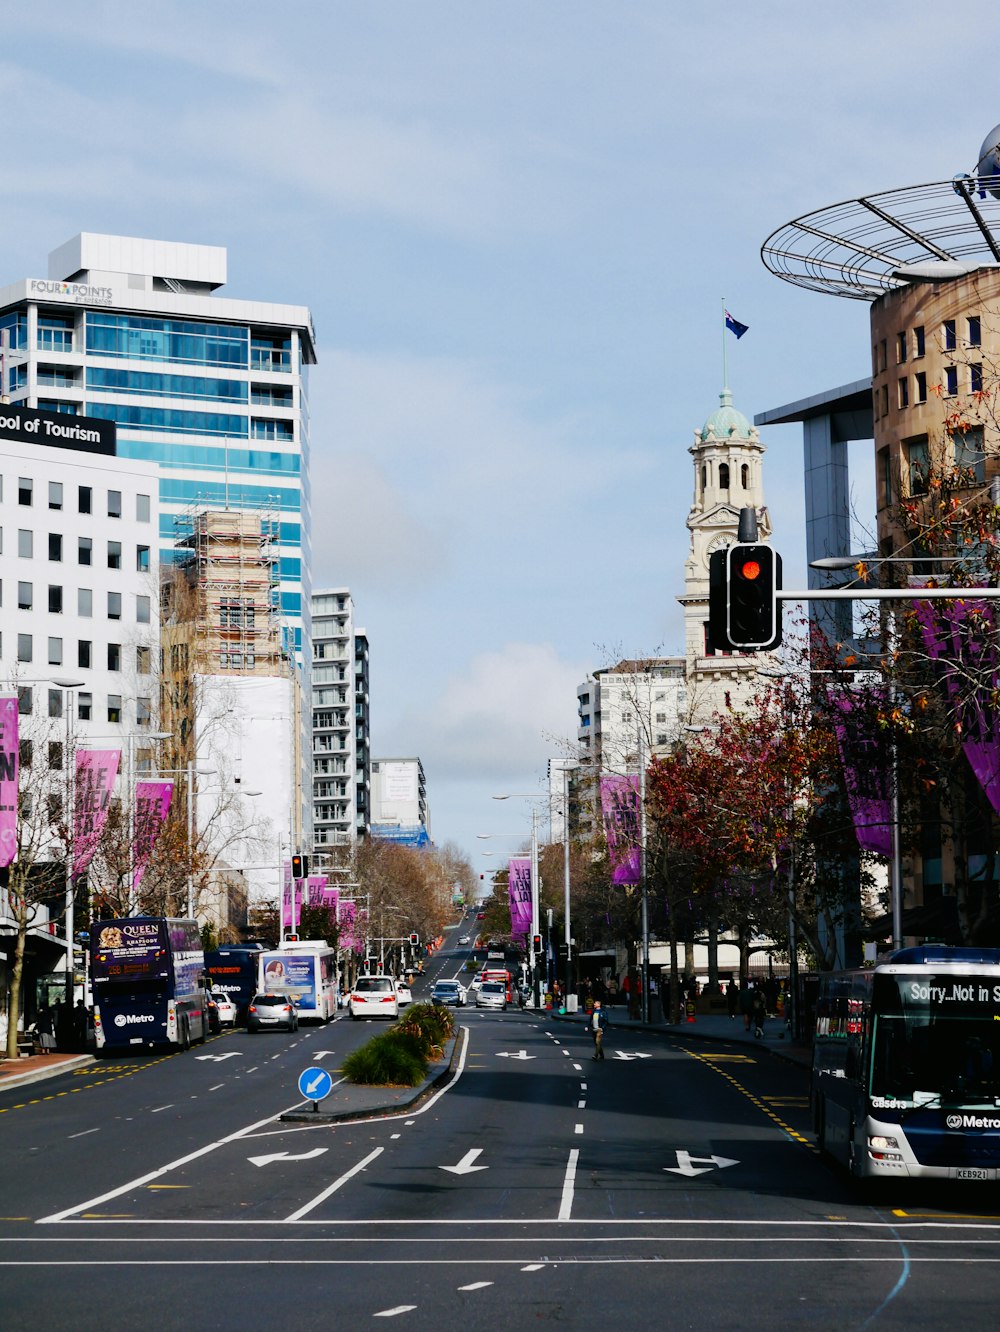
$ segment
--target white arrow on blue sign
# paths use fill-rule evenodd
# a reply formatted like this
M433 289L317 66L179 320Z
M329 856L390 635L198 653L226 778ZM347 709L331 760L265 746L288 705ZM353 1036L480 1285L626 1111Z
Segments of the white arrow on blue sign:
M333 1081L329 1072L322 1068L310 1067L301 1073L298 1080L298 1088L301 1095L306 1099L317 1102L329 1095L332 1089Z

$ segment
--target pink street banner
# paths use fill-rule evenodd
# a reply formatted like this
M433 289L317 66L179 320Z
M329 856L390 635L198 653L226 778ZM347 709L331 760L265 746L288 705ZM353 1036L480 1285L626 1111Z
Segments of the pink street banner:
M340 948L349 951L359 951L360 942L356 934L356 903L352 900L341 900L338 905L339 939Z
M7 867L15 860L17 849L17 808L19 761L18 697L0 698L0 867Z
M74 814L73 878L80 878L93 859L107 816L111 795L117 775L121 756L121 750L80 750L76 752Z
M883 736L877 728L873 707L862 707L866 698L878 709L884 707L886 700L885 691L880 689L853 696L848 690L838 693L829 692L830 699L838 713L835 731L849 804L860 849L889 858L892 852L891 774L888 749Z
M133 853L134 861L133 890L137 890L150 860L154 846L166 821L171 803L174 785L173 781L150 780L136 782Z
M531 932L532 918L531 870L531 862L529 858L518 857L510 859L508 863L508 882L511 923L511 934L527 936Z
M607 775L600 778L601 807L611 870L612 883L616 885L637 885L641 880L640 820L639 813L639 775Z

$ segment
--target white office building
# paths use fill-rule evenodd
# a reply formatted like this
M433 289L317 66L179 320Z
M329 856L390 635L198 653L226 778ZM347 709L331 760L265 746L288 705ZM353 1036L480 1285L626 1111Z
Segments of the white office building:
M372 809L371 836L415 847L422 847L431 844L430 817L423 765L419 757L375 758L371 764L372 780Z
M343 587L315 591L312 596L312 806L314 854L322 856L336 847L352 846L367 834L370 786L368 641L365 630L355 625L355 608L349 588Z

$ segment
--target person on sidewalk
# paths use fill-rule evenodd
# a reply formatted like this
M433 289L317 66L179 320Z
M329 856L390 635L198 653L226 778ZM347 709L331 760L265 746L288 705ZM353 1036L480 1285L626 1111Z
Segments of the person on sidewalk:
M592 1059L603 1061L605 1057L603 1050L603 1040L604 1032L607 1026L607 1018L600 1001L596 999L586 1029L592 1034L595 1051Z
M47 1005L43 1005L39 1010L35 1028L39 1038L40 1051L44 1056L53 1052L56 1044L54 1032L55 1028L53 1013Z
M739 991L734 979L730 977L726 990L727 1009L730 1019L734 1019L739 1006Z
M753 1003L753 995L745 978L741 983L739 994L739 1012L743 1018L745 1031L750 1032Z
M764 1034L764 1026L767 1014L766 996L763 988L759 985L754 988L752 999L752 1012L755 1038L761 1039Z

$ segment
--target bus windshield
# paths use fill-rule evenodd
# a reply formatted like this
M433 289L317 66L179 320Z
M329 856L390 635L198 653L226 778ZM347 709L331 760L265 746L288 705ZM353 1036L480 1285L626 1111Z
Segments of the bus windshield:
M995 975L985 975L923 972L919 977L896 974L876 974L873 998L874 1025L870 1091L875 1103L887 1100L904 1107L926 1105L979 1106L1000 1104L1000 986Z

